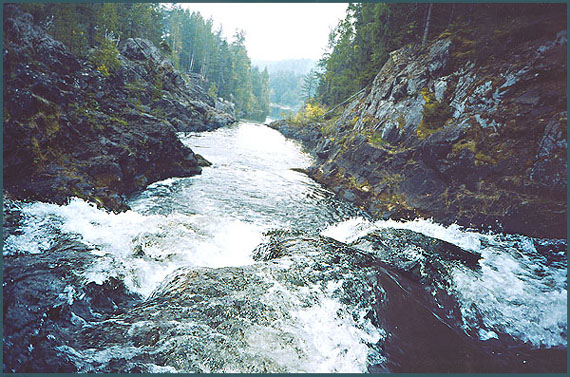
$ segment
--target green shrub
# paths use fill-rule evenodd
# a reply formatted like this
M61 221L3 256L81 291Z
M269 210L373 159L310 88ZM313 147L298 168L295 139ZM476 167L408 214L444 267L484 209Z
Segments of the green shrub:
M97 70L107 77L111 74L111 72L121 67L121 63L118 58L119 52L115 44L112 40L105 38L99 47L93 51L89 58L89 59L95 66Z
M298 111L293 117L286 118L294 123L304 125L318 121L322 118L326 111L326 110L322 105L315 103L306 103L304 108Z
M368 141L373 145L377 146L382 145L387 143L382 137L380 133L378 132L374 132L373 134L368 137Z
M208 91L208 93L212 98L217 99L217 95L218 89L216 84L214 83L213 82Z

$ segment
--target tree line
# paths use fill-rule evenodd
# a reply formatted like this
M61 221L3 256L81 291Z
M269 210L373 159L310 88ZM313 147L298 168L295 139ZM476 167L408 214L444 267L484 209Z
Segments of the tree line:
M474 59L486 57L502 46L495 46L486 42L478 44L478 40L483 41L482 34L493 32L521 17L536 17L540 15L551 14L558 17L565 16L566 9L561 9L560 4L480 4L464 3L460 4L444 3L350 3L347 8L346 17L331 31L326 52L318 63L318 86L315 98L323 104L330 106L338 104L370 83L389 57L390 52L409 44L426 45L427 41L445 32L464 35L473 45Z
M308 59L287 59L289 60L271 61L259 61L253 62L259 66L266 66L269 72L270 84L270 98L272 103L283 105L296 109L302 107L304 101L314 96L316 88L315 85L309 85L309 89L305 87L305 82L309 76L313 75L315 61Z
M192 12L179 6L175 6L170 8L162 7L164 26L164 43L171 49L170 54L174 63L181 71L201 74L210 83L209 92L214 96L218 96L231 100L244 115L260 120L264 120L269 111L269 75L266 69L262 71L252 65L245 46L245 35L243 31L236 31L230 44L222 35L222 29L213 30L213 19L205 20L199 12Z
M205 20L201 14L181 7L152 3L87 3L65 4L48 3L44 4L22 4L23 9L29 12L57 39L64 43L72 53L82 56L96 56L97 68L108 75L116 62L117 46L121 40L137 37L148 39L158 46L180 72L200 74L208 84L207 91L214 97L222 97L235 103L239 115L260 120L264 120L269 111L269 75L267 70L261 71L252 65L245 46L245 34L241 31L236 31L232 42L228 42L222 35L222 29L214 30L212 19Z

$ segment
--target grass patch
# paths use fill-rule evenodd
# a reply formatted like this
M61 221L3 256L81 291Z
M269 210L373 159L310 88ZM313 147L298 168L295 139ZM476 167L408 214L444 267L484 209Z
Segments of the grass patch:
M111 119L110 117L111 122L122 127L128 127L128 122L122 119L116 117L112 117Z
M382 137L380 133L375 131L371 135L367 137L369 143L375 146L380 146L388 143L385 141Z

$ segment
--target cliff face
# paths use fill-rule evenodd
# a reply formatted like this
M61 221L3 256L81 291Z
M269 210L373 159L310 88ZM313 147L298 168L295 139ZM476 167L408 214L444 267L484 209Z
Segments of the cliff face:
M39 200L63 203L71 196L78 196L95 202L99 205L114 210L126 209L125 195L144 188L151 182L173 176L188 176L201 173L200 165L207 162L182 145L176 135L176 131L201 131L223 126L235 121L234 116L218 109L228 104L218 104L200 87L185 80L149 41L138 39L128 39L119 46L121 67L106 76L86 60L71 55L62 43L54 39L34 23L31 15L21 13L16 7L6 6L4 17L4 126L3 130L4 166L4 193L12 198Z
M319 159L309 173L348 200L356 202L374 215L385 218L433 217L437 221L499 230L536 236L566 238L566 63L567 34L564 27L543 19L531 24L508 32L496 32L483 48L472 50L473 41L455 35L444 35L425 49L406 47L394 52L369 87L346 106L341 116L299 128L282 121L272 125L287 135L306 140Z

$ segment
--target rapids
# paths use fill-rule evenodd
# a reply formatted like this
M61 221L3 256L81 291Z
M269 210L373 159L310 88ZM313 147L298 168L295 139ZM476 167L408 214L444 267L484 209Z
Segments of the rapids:
M567 328L567 272L566 241L536 239L520 235L485 233L420 219L408 222L372 220L366 213L339 199L302 173L313 161L296 142L261 124L245 122L211 132L179 134L181 141L213 163L201 175L188 178L173 178L151 184L145 191L128 198L132 211L111 214L77 198L62 206L37 202L4 201L4 370L18 372L445 372L558 372L566 370Z

